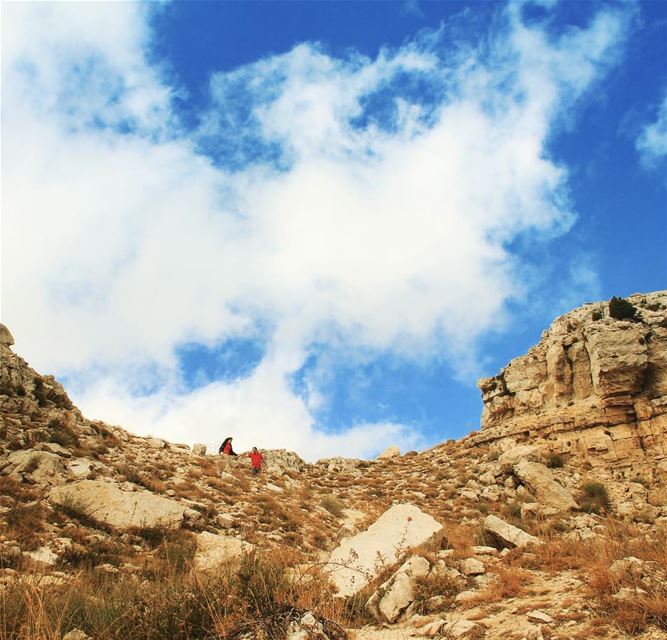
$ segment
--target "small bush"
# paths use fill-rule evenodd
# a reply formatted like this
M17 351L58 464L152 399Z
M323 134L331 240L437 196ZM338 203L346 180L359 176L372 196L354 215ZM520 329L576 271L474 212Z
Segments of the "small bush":
M49 422L48 427L49 441L60 445L64 447L76 447L80 446L80 442L76 433L63 419L53 419Z
M342 502L333 496L329 495L323 498L321 502L322 507L326 509L330 513L337 518L342 517L345 506Z
M636 307L626 300L618 297L612 297L609 303L609 313L611 317L619 320L628 319L636 319Z
M561 468L565 465L565 460L563 456L559 454L554 453L550 453L547 457L546 466L549 468Z
M605 486L598 482L587 482L582 487L582 492L579 499L579 504L582 511L598 514L608 512L611 506L607 490Z

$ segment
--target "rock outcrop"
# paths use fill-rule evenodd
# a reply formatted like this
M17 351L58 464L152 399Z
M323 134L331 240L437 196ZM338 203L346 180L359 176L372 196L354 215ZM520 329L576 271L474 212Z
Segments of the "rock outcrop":
M384 568L396 563L410 549L432 541L442 534L443 528L433 517L423 512L416 506L409 504L400 504L393 506L365 531L351 538L344 539L338 548L334 550L329 559L326 569L340 596L348 596L358 592Z
M496 376L481 379L478 383L483 399L482 431L469 440L469 444L495 443L501 450L519 443L537 444L545 453L580 456L594 465L612 467L623 476L642 471L667 475L667 291L643 295L634 295L627 299L636 309L636 318L619 320L611 316L607 302L588 304L556 319L537 345L526 354L513 360Z
M93 519L111 526L123 529L134 527L151 528L155 527L178 528L183 521L187 507L182 503L145 491L129 491L123 489L115 483L102 480L83 480L54 488L49 495L50 501L58 505L68 507L84 514Z

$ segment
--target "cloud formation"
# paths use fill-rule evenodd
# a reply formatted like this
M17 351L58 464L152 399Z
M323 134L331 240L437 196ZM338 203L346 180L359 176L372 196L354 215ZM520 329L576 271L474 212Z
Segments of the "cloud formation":
M414 425L358 424L341 433L329 433L312 418L319 391L296 395L289 380L305 363L315 344L337 345L346 352L399 354L403 358L454 357L472 362L476 340L501 322L507 301L525 296L531 284L521 277L522 255L510 247L520 237L545 241L568 231L576 218L568 199L567 169L549 158L548 141L565 116L612 65L630 15L626 10L600 9L587 26L553 34L542 24L524 25L519 4L510 4L484 43L453 43L444 27L370 59L355 53L337 59L312 42L210 79L210 102L195 131L185 130L169 105L177 90L146 57L151 35L148 8L132 3L113 3L100 10L84 4L16 5L5 7L3 31L3 210L3 318L17 337L17 349L40 369L68 374L84 411L143 433L152 432L178 440L214 443L233 431L242 445L285 446L302 451L368 455L378 449L378 435L411 447L422 444ZM267 345L263 360L249 376L188 391L178 373L177 347L186 343L212 345L257 336Z
M665 92L665 96L658 110L657 117L655 121L645 126L642 130L636 142L636 147L644 164L649 167L655 165L657 161L667 155L667 92Z

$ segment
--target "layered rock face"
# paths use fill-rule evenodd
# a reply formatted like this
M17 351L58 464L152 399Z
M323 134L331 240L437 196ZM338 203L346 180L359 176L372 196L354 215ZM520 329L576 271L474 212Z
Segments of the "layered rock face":
M608 302L588 304L556 319L537 344L524 355L511 361L498 375L477 381L483 398L482 432L470 438L469 444L494 443L501 449L526 441L539 446L543 451L582 457L596 466L612 467L618 475L667 475L667 290L643 295L634 295L626 300L636 307L636 318L620 320L611 317Z

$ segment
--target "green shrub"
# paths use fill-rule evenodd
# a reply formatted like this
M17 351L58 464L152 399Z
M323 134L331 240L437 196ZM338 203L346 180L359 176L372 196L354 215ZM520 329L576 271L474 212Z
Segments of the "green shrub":
M609 312L611 317L619 320L636 318L636 314L637 310L634 305L622 298L616 297L612 297L609 303Z
M579 500L579 504L582 511L598 514L609 511L611 505L606 487L602 484L598 482L587 482L582 487L582 493Z

